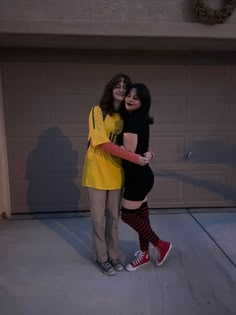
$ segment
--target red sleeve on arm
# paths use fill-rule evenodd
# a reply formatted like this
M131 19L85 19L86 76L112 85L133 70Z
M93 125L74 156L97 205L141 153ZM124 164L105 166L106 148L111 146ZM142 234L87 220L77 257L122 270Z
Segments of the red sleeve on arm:
M123 149L111 142L109 142L107 143L101 144L102 149L107 152L113 155L136 164L139 164L139 155L135 153L130 152L124 149Z

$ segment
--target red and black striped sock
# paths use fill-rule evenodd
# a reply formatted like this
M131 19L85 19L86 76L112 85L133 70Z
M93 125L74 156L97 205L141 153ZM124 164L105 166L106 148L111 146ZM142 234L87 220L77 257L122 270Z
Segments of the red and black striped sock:
M134 229L142 238L142 240L146 239L146 242L150 242L151 243L155 246L157 246L159 242L159 238L151 228L149 220L139 215L140 211L140 209L132 210L127 209L122 207L122 212L121 216L122 220ZM148 243L143 244L146 251L146 244Z
M149 211L147 202L144 202L141 206L139 210L138 215L149 224L150 224L149 217ZM149 241L140 234L139 235L139 239L140 249L143 251L148 251L149 249Z

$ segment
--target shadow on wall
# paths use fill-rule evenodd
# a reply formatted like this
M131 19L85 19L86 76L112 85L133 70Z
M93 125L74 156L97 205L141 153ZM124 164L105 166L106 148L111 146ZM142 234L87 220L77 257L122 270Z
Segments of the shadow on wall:
M26 174L28 182L27 201L28 207L31 212L42 212L79 210L79 191L75 181L78 174L77 167L78 157L78 153L72 149L72 144L68 137L64 136L60 129L55 127L47 129L39 136L36 147L29 155L27 162L27 174Z
M190 147L191 156L189 157L189 161L193 163L202 164L200 163L211 164L223 164L226 166L232 167L236 166L236 146L232 146L228 145L225 143L218 140L214 141L202 141L198 140L200 141L193 141Z
M228 185L217 183L216 183L206 180L201 179L193 176L187 175L170 170L163 170L155 174L156 176L170 178L174 178L182 180L185 183L189 183L193 186L202 188L210 192L222 197L226 200L230 202L236 203L236 187L232 187Z
M27 174L28 184L27 201L29 210L37 217L36 213L42 212L79 211L79 191L75 181L78 174L77 166L78 162L78 153L72 149L72 144L68 137L65 137L60 129L55 127L45 130L39 137L35 149L29 155L27 163ZM81 257L91 260L91 251L92 245L90 220L87 218L80 219L76 218L58 219L41 219L40 222L56 234L65 243L79 254L77 258Z
M191 154L186 162L187 163L195 164L202 165L200 164L210 165L219 164L217 165L229 167L229 170L236 169L236 146L231 146L224 143L220 141L193 141L190 147ZM232 185L228 185L220 183L216 183L209 180L202 179L197 177L170 170L163 170L155 174L159 176L180 179L185 183L189 183L193 186L202 188L210 192L222 197L226 200L230 202L236 203L236 178Z

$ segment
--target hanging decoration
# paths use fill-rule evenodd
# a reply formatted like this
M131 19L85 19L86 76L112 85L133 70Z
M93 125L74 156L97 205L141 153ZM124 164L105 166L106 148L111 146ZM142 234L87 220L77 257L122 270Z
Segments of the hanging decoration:
M229 18L231 16L236 6L236 0L222 0L223 4L222 3L222 8L216 9L211 8L207 5L207 1L203 0L193 0L193 11L198 20L203 23L211 25L220 24L224 23L228 17Z

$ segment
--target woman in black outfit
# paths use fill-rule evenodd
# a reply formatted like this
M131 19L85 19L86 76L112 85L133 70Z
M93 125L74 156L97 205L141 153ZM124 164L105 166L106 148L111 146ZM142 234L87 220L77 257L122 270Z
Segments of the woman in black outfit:
M156 262L157 266L161 266L166 259L172 247L171 243L160 240L150 226L148 205L147 202L147 196L154 184L154 175L149 165L141 166L131 163L127 161L123 161L125 176L125 184L122 202L122 220L132 227L139 235L140 250L135 255L135 259L126 266L126 270L133 271L150 261L149 254L149 243L152 243L156 250L157 254L157 258ZM149 125L153 123L153 119L149 116L149 112L151 104L151 97L148 89L143 83L136 83L131 86L126 95L125 102L124 118L123 141L125 149L141 155L148 151L149 145Z

